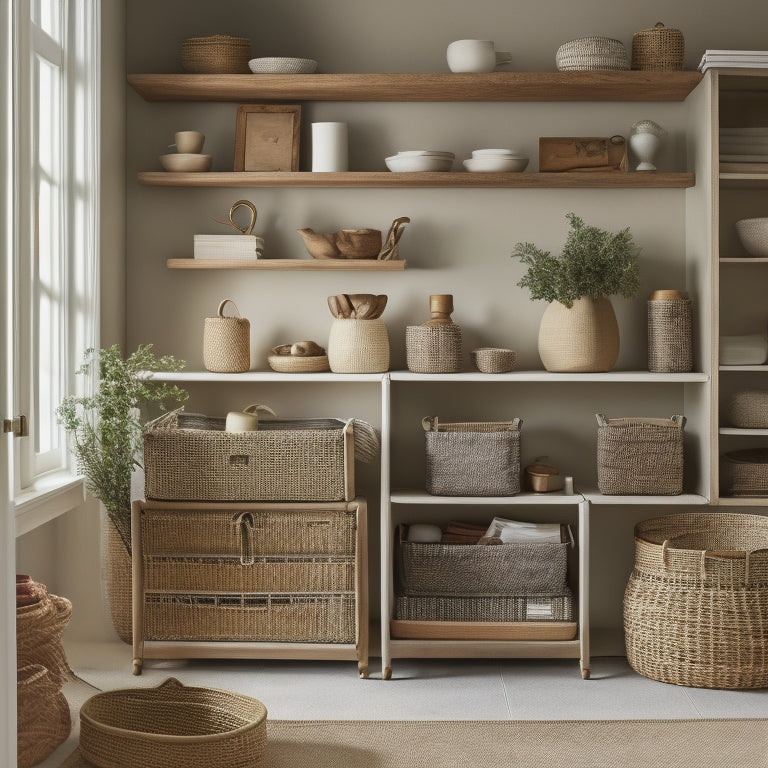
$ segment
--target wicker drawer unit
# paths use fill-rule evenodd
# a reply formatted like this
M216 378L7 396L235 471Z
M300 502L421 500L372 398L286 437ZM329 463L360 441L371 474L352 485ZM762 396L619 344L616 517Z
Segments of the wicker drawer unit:
M361 676L367 676L367 609L366 505L362 498L347 502L276 504L272 503L194 503L147 501L133 504L133 544L134 672L140 673L143 657L165 658L208 657L357 658Z

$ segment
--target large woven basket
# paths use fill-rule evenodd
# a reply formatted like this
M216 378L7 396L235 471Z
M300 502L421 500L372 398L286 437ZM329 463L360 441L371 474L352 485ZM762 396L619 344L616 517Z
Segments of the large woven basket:
M331 370L335 373L374 373L385 372L389 369L390 353L389 339L385 323L381 318L367 319L337 318L332 322L327 349L328 362Z
M768 389L756 389L752 388L735 391L727 401L726 413L730 424L735 427L750 429L768 429Z
M630 70L630 64L625 47L619 40L597 36L589 36L570 41L560 46L556 53L556 68L561 71L580 70Z
M520 596L508 595L486 596L397 596L395 603L395 619L411 621L456 621L479 622L523 622L530 621L571 622L574 618L573 594L568 589L564 594L556 596L548 595L532 595Z
M713 512L674 515L640 522L635 529L635 565L624 595L624 624L628 662L638 673L659 681L695 687L739 689L768 687L768 518L756 515Z
M67 681L71 675L62 643L62 636L69 622L73 605L68 599L48 593L36 603L16 608L17 661L18 667L30 665L42 665L47 669L51 679L59 688Z
M426 461L426 491L433 495L458 496L511 496L520 492L520 430L522 423L518 417L508 422L469 422L441 423L435 415L421 420L425 431Z
M214 35L209 37L191 38L183 41L181 49L181 65L186 72L205 74L246 74L251 72L248 63L251 57L251 44L249 39L222 35Z
M668 373L690 372L693 368L692 317L692 304L690 299L674 299L670 300L649 300L647 305L648 309L648 371Z
M267 737L266 728L267 710L260 701L244 695L216 689L187 687L172 677L156 688L115 690L97 694L86 701L80 709L80 750L85 759L99 768L133 765L143 768L188 768L192 766L215 766L219 768L258 768L265 750Z
M683 430L686 418L677 414L670 419L636 418L607 419L603 414L597 414L598 425L597 450L597 464L598 486L601 493L607 495L677 495L683 492Z
M744 449L727 452L721 457L720 466L720 483L722 494L739 497L768 497L768 448L760 448Z
M636 70L683 70L685 47L683 34L680 30L667 27L659 21L653 28L645 29L634 34L632 40L632 52L631 69Z
M407 366L410 371L420 373L451 373L460 371L462 367L462 336L461 329L458 325L450 323L430 326L406 326L406 350Z

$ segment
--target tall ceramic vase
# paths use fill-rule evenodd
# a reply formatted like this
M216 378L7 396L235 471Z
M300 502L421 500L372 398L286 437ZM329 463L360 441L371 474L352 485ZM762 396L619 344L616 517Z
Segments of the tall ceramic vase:
M541 319L538 342L539 355L546 370L554 372L609 372L615 364L619 353L619 333L617 321L610 299L604 297L594 300L588 297L583 297L574 301L572 307L568 308L559 302L550 303Z

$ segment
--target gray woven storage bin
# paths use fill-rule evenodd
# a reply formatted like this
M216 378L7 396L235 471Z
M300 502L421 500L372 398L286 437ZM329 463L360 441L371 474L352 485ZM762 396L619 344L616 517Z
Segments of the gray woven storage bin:
M732 689L768 687L768 517L722 512L680 514L643 521L635 527L635 564L624 595L624 626L628 662L638 673L659 681L689 686Z
M607 419L603 414L597 414L598 425L597 448L598 491L606 495L680 495L683 488L683 428L686 420L684 416L676 415L670 419L636 418Z
M511 496L520 492L520 434L521 420L516 418L509 422L461 422L440 424L437 416L421 420L425 430L426 450L426 491L433 495L458 496Z
M560 46L556 53L556 68L561 71L582 70L630 70L630 61L626 50L622 42L615 39L598 36L589 36L567 42Z
M460 371L462 367L462 337L461 328L452 322L438 325L428 326L406 326L406 352L407 366L410 371L420 373L451 373Z
M762 448L745 449L727 452L721 457L720 466L720 476L721 494L726 495L744 497L768 497L768 448Z
M493 545L443 544L425 544L399 540L396 551L396 561L398 585L397 593L406 596L562 595L567 589L567 543L513 543Z
M652 372L690 372L693 368L692 317L692 304L689 298L679 300L648 300L648 369Z
M421 597L399 596L395 602L395 619L415 621L517 622L536 621L570 622L574 620L573 594L568 590L561 595L491 596L471 597L429 596Z
M735 427L750 429L768 429L768 389L744 389L733 393L727 403L726 412L729 424Z

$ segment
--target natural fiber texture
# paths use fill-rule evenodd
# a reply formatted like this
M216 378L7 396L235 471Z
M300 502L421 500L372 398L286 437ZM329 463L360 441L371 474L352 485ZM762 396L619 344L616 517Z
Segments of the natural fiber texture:
M450 323L430 326L406 326L406 350L407 366L410 371L418 373L451 373L460 371L462 367L462 335L460 326Z
M328 343L328 361L332 372L339 373L374 373L385 372L389 369L390 353L389 339L385 323L381 318L367 319L335 318L332 323Z
M753 497L763 497L768 496L768 448L754 448L727 452L721 457L720 466L720 477L721 491L723 495Z
M193 73L216 74L236 74L251 73L248 63L251 57L251 44L249 38L241 38L222 35L214 35L209 37L190 38L183 41L181 49L181 65L186 72Z
M740 428L753 429L768 429L768 389L743 389L733 393L728 400L726 410L726 416L730 425Z
M86 759L104 768L115 766L134 766L142 768L185 768L208 765L221 768L255 768L260 765L266 744L266 709L260 701L241 694L209 688L186 687L172 677L157 687L150 689L133 688L99 693L85 702L80 711L80 750Z
M264 768L432 768L449 765L453 768L497 768L543 766L550 768L691 768L695 766L725 768L756 768L764 763L768 745L768 721L761 719L701 719L690 720L490 721L268 721ZM61 768L90 768L77 751Z
M520 419L509 422L473 422L440 424L435 416L424 419L426 458L426 491L433 495L458 496L511 496L520 492Z
M45 759L60 744L67 739L71 729L70 712L68 702L61 692L59 683L53 678L46 667L39 664L33 664L18 668L17 674L17 768L29 768Z
M353 430L352 423L332 419L262 420L257 431L237 433L225 432L225 419L173 412L147 425L144 435L145 492L147 499L191 501L322 501L342 500L355 494L346 492L354 485L354 450L346 451L346 430Z
M630 70L630 64L625 47L619 40L597 36L590 36L570 41L559 47L556 53L556 68L561 71L576 70Z
M40 665L46 668L53 683L59 687L70 677L70 671L61 640L64 631L68 625L72 609L71 603L68 599L47 593L38 603L16 609L17 667L21 668L30 665Z
M598 414L597 460L598 487L601 493L607 495L677 495L683 492L683 429L686 418L674 415L671 419L626 418L607 420L603 414Z
M471 354L473 362L480 372L489 373L502 373L512 371L516 364L517 354L514 350L499 348L484 347L473 350Z
M130 644L132 640L132 575L131 556L114 526L104 514L102 521L103 548L102 559L102 581L104 595L115 632L123 642Z
M634 34L632 40L632 57L631 66L633 70L683 70L685 47L683 34L680 30L667 27L660 22L655 27L642 30Z
M420 597L398 596L395 601L395 619L421 621L462 621L503 622L548 621L566 622L573 621L573 598L569 589L559 596L545 595L505 595L473 597L459 596L426 596Z
M567 544L545 543L512 543L496 545L444 544L426 544L401 541L396 548L397 594L413 596L556 595L562 595L567 589Z
M330 367L327 355L304 356L279 355L269 355L267 360L270 367L277 372L300 373L329 371Z
M249 371L250 365L250 324L247 319L238 317L222 317L220 308L220 316L205 318L204 325L203 360L206 369L213 372L236 373Z
M736 689L768 687L768 519L763 516L718 512L681 514L640 522L635 529L635 565L624 596L624 624L628 662L638 673L659 681L698 687Z
M648 304L648 371L667 373L690 372L693 368L692 317L692 305L690 300L650 300Z
M735 228L738 236L743 246L750 256L764 257L768 255L768 217L758 217L738 220L735 224Z

